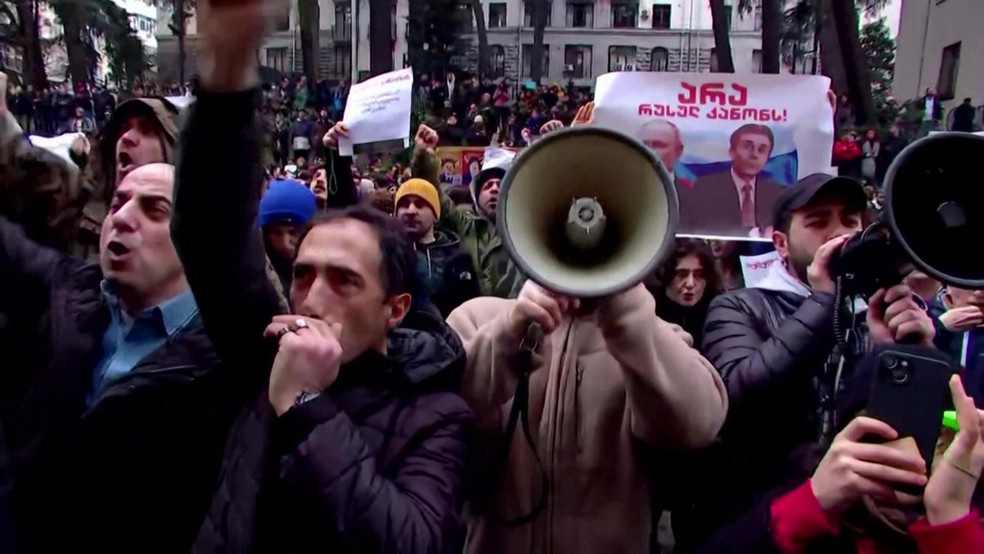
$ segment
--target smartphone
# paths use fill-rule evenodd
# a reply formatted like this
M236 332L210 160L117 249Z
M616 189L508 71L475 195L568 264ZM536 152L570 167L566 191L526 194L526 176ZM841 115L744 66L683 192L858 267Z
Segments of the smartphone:
M915 442L916 448L926 463L927 471L931 469L939 436L941 432L943 413L953 407L948 382L957 370L950 360L934 356L943 356L937 351L927 352L928 348L897 345L880 353L875 367L866 415L885 422L898 432L898 444ZM905 492L920 494L919 490Z

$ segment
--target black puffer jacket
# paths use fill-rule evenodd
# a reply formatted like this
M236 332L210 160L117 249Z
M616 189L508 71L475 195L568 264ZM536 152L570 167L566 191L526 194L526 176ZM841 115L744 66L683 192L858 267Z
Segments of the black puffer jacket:
M452 311L465 302L480 295L480 283L470 257L462 245L459 236L447 231L435 231L435 241L429 244L417 244L417 271L421 280L425 285L431 300L443 316L447 317Z
M342 368L339 379L321 396L276 418L267 400L265 379L254 383L254 401L238 419L228 443L219 488L195 546L195 552L335 552L440 553L458 550L458 512L463 499L464 427L470 417L466 403L456 393L464 362L461 342L439 317L418 311L409 318L412 329L400 329L391 335L388 356L366 354ZM200 95L190 110L183 133L172 233L209 332L223 360L249 374L269 374L277 345L261 337L272 316L281 312L263 270L263 244L255 225L261 181L259 166L240 162L260 159L253 124L253 93Z
M823 378L826 362L834 346L833 325L833 294L815 293L807 298L788 292L746 288L723 294L711 302L705 325L702 352L721 374L729 393L729 415L719 441L709 454L712 468L701 483L702 524L713 528L749 510L759 496L787 481L792 469L789 463L791 451L798 445L819 439L819 401L818 382Z
M235 376L224 374L199 318L195 320L103 392L90 408L86 402L110 313L100 289L101 273L97 266L36 245L18 227L0 217L0 304L9 305L14 299L19 307L13 325L27 328L21 335L31 340L0 355L4 378L28 384L19 404L5 406L4 429L11 455L14 479L13 495L18 537L23 552L186 552L205 512L217 477L223 441L243 399L236 400Z

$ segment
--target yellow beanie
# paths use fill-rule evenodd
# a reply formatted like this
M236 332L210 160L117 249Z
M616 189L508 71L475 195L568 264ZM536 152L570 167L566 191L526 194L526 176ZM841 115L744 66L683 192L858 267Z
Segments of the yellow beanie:
M400 201L403 197L411 195L419 197L429 204L433 211L436 218L440 218L441 212L439 195L437 190L429 181L419 178L413 178L404 182L398 189L395 195L394 202L394 206L399 206Z

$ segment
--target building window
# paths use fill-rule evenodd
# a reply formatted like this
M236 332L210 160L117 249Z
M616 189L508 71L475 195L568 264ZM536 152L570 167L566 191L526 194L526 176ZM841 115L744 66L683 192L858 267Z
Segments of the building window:
M669 51L665 48L661 47L657 47L652 49L650 64L650 71L663 72L668 71Z
M638 14L638 5L630 3L613 3L611 6L611 27L616 28L634 28L637 26Z
M506 59L504 47L500 45L490 45L490 69L491 73L490 78L495 79L504 78L506 75Z
M588 79L592 78L592 50L591 46L583 45L567 45L565 48L565 69L564 67L565 78L574 79Z
M533 27L533 18L535 7L534 1L530 0L524 1L524 10L523 27ZM552 5L547 1L546 12L546 27L552 27Z
M762 52L759 48L752 51L752 64L751 69L752 73L762 73Z
M724 5L726 13L726 21L728 30L733 29L733 6L729 3L725 3Z
M762 31L762 7L760 3L754 7L754 31Z
M265 65L275 69L282 73L288 73L290 69L288 61L288 50L285 46L278 48L267 48L265 52L266 61Z
M346 3L337 3L335 7L335 21L334 36L335 40L350 40L352 23L351 17L350 4Z
M652 10L652 29L671 29L671 10L672 6L669 4L654 4Z
M718 59L716 53L716 48L711 48L710 53L709 64L709 68L710 72L714 73L718 71L719 64L718 63Z
M283 3L283 11L274 15L272 27L274 32L284 32L290 30L290 3Z
M609 71L635 71L636 47L632 46L613 46L609 48Z
M489 3L488 24L488 28L501 28L506 26L506 22L507 4L503 2Z
M566 26L570 28L593 28L594 3L568 2L566 5Z
M337 79L342 80L350 78L351 70L351 53L349 47L344 45L335 45L333 48L333 65L331 69L332 76Z
M531 67L533 44L524 44L522 47L522 77L527 78L532 77L532 69ZM549 73L549 46L545 44L543 45L542 64L542 73L541 77L546 77Z
M960 60L961 43L958 42L945 47L943 51L937 87L938 96L943 100L952 100L956 95L957 80Z

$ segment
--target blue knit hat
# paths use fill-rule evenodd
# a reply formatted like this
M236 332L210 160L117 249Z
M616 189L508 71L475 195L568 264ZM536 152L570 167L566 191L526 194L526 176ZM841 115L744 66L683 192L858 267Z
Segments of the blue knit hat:
M315 196L303 183L292 180L274 180L270 184L267 192L260 201L258 218L260 227L263 228L272 223L285 220L299 227L303 227L315 214L317 209Z

